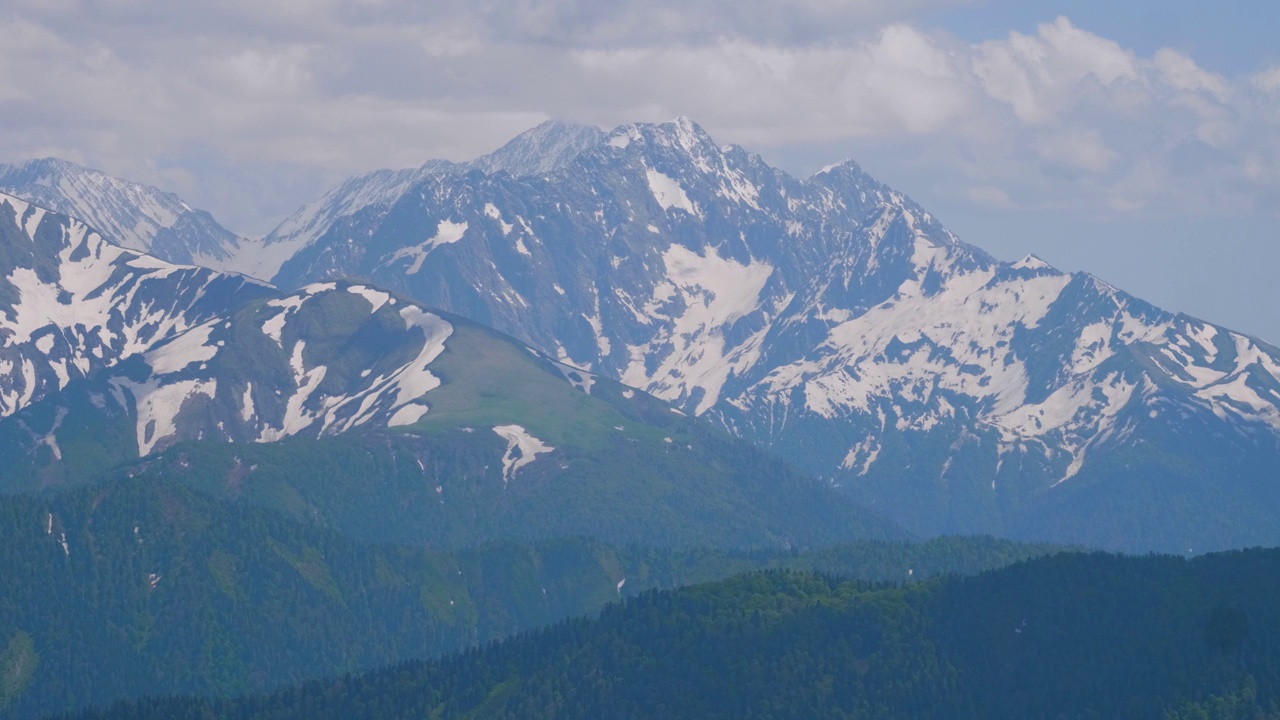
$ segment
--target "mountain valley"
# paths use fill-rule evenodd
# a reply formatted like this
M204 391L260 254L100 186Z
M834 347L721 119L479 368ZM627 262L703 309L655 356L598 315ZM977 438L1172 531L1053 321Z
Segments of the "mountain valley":
M758 572L671 591L652 591L607 608L596 617L569 621L466 653L319 680L276 692L229 699L190 697L151 698L71 716L85 720L186 718L302 720L352 718L595 718L616 714L631 718L967 718L1090 717L1172 720L1280 717L1280 679L1277 551L1256 549L1193 558L1061 554L1031 560L971 577L947 577L896 588L814 573Z

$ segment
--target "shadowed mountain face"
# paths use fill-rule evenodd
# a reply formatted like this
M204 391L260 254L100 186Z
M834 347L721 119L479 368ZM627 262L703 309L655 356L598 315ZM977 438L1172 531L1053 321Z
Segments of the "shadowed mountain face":
M667 124L620 126L574 156L561 151L540 172L524 174L438 167L316 224L274 279L285 287L353 275L497 328L564 362L651 392L801 465L919 532L994 532L1129 547L1181 550L1280 541L1280 527L1264 517L1280 508L1280 490L1273 480L1280 420L1280 366L1276 349L1230 330L1160 310L1086 274L1064 274L1033 257L1005 264L958 240L924 210L846 161L803 181L786 176L740 148L719 146L696 125L683 118ZM585 136L570 126L552 126L513 141L513 146L565 148ZM364 185L357 179L340 190L343 198L361 197ZM566 139L549 143L546 134L559 130Z

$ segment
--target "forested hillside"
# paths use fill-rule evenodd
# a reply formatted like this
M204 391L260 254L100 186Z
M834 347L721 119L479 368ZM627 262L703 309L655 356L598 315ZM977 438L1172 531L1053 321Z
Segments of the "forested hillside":
M1129 558L1100 554L1060 554L968 578L952 578L906 586L880 586L826 575L772 571L671 592L652 592L606 609L597 620L575 620L437 662L405 664L370 674L311 683L284 692L236 701L156 700L83 715L84 720L172 718L338 719L357 718L806 718L1115 718L1119 719L1280 718L1280 550L1250 550L1188 560L1162 556Z
M942 539L923 544L869 542L808 553L737 552L613 546L579 537L530 544L496 543L448 552L418 547L360 542L322 522L216 499L179 482L157 477L123 478L59 495L8 497L0 505L0 579L0 717L27 717L150 694L195 693L232 696L412 659L429 658L600 609L605 604L656 587L670 588L766 567L814 568L863 578L892 580L996 567L1053 549L988 539Z

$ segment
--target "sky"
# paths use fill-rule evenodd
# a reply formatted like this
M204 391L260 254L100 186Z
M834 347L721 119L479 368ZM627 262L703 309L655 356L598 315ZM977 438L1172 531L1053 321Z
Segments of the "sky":
M602 126L690 116L722 143L738 143L799 177L845 157L909 195L964 239L1010 261L1032 252L1066 271L1085 270L1147 300L1280 343L1280 239L1276 230L1280 204L1280 3L1236 0L1021 1L995 0L351 0L0 0L0 163L54 155L176 192L238 233L258 237L303 204L352 175L383 167L412 167L434 157L462 161L492 150L517 133L552 117Z

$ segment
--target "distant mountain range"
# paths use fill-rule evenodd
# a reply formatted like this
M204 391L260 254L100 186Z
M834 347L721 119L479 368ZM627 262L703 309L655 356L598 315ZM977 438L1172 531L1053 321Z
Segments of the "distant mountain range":
M218 386L192 405L208 423L137 422L137 453L146 456L157 439L267 440L292 434L319 435L366 421L385 428L421 409L428 423L437 409L431 397L377 384L406 370L418 356L370 351L321 358L313 331L355 338L367 321L389 335L432 335L403 316L410 298L451 329L450 313L493 328L531 346L548 375L577 373L578 384L616 379L776 454L919 535L982 532L1131 549L1190 551L1280 542L1280 351L1252 337L1152 306L1086 274L1065 274L1032 257L1006 264L961 241L910 199L845 161L800 181L741 148L720 145L684 118L669 123L625 125L610 132L553 121L528 132L491 155L469 163L430 162L413 171L379 171L349 181L296 213L261 241L195 235L179 248L125 229L165 225L178 199L47 160L0 173L0 188L50 208L67 208L117 242L165 257L245 272L284 290L194 269L142 271L148 260L114 258L96 281L67 283L29 261L9 261L0 284L0 336L0 390L7 415L86 376L105 400L111 387L143 388L157 361L190 389ZM100 298L123 289L114 272L170 298L205 281L217 285L220 309L187 313L208 295L165 303L182 321L165 320L151 304L108 340L73 350L92 324L59 321L61 310L33 296ZM15 200L8 247L34 242L41 223ZM173 346L206 354L226 343L205 365L166 363ZM83 263L86 252L69 243L56 264ZM58 415L38 427L24 419L38 445ZM54 324L35 324L36 306L53 309ZM220 358L242 355L250 360L235 370ZM366 296L405 298L397 309ZM88 233L72 222L58 234ZM131 331L151 339L125 342Z
M16 165L0 165L0 192L11 193L37 205L80 220L97 230L113 243L128 249L150 253L165 260L217 269L227 269L249 241L223 228L208 212L192 208L174 194L127 181L56 158L43 158Z

